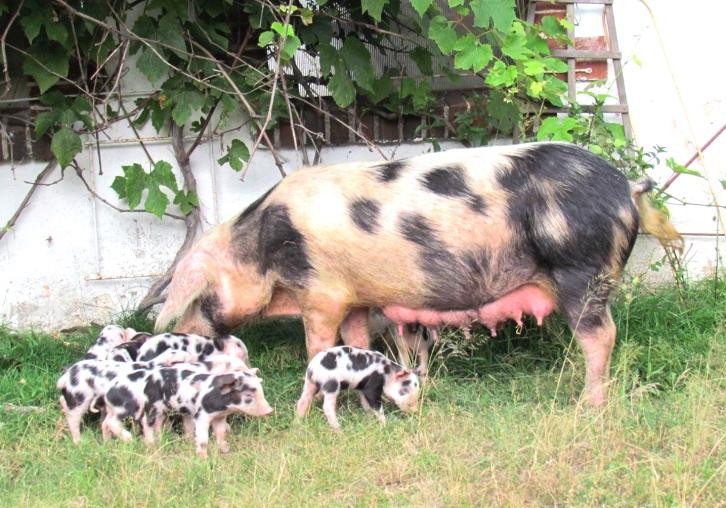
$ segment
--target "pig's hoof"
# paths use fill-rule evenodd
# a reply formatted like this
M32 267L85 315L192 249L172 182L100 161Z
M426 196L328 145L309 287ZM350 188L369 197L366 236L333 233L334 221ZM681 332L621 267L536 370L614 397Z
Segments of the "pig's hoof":
M208 455L207 450L205 449L197 449L197 453L196 451L198 457L203 459L207 459Z
M226 445L218 445L219 452L222 454L227 454L230 452L230 448L229 445L225 444Z
M121 434L120 438L122 441L127 442L131 442L133 438L133 436L127 431L125 431Z

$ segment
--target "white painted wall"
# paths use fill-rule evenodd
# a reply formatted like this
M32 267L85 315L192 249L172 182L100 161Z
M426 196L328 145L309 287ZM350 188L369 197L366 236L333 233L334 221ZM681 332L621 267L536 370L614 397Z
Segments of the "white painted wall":
M19 327L56 328L109 321L121 311L135 307L156 275L163 273L184 237L183 224L168 218L160 220L147 214L118 213L90 196L72 170L54 187L40 188L14 228L0 242L0 321ZM726 105L720 92L724 71L714 53L711 38L721 30L720 21L726 17L726 5L703 0L691 2L686 10L680 2L656 2L655 15L666 43L663 49L659 44L650 18L642 4L631 0L615 0L618 37L626 61L625 76L632 120L638 141L645 146L660 144L679 162L684 162L726 119ZM238 212L278 180L279 175L268 152L258 151L244 178L215 162L221 156L223 143L217 140L198 147L191 161L198 183L205 231ZM100 166L94 145L89 144L78 159L96 193L124 208L109 186L123 165L147 160L139 146L109 142L102 145ZM43 164L31 163L16 167L0 166L0 224L4 224L18 205ZM716 233L713 208L672 206L675 224L685 232ZM704 276L714 269L716 251L714 238L689 237L687 245L692 275ZM323 150L322 163L379 159L378 155L361 145ZM710 202L706 183L684 175L672 188L676 196L700 203ZM716 180L726 178L723 165L726 137L708 149L705 166ZM632 269L639 272L663 254L653 242L640 240ZM141 134L150 138L149 148L153 158L175 161L167 139L160 138L150 127ZM429 144L413 144L397 147L382 147L387 154L402 158L429 150ZM588 35L600 28L597 15L581 10L580 35ZM288 172L301 165L298 154L283 151ZM133 137L121 126L111 135L117 140ZM688 116L677 100L675 85L679 85ZM668 54L676 78L673 82L663 55ZM61 177L58 169L45 182L53 182ZM665 169L656 174L664 181L671 172ZM719 190L720 201L726 203L723 191Z

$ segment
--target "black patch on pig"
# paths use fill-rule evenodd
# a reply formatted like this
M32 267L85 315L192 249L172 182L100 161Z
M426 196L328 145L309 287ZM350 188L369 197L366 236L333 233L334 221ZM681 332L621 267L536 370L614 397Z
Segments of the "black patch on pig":
M338 381L333 379L330 379L324 383L322 387L323 391L327 392L328 393L334 393L338 391L339 385Z
M367 233L373 234L379 225L378 221L380 212L380 205L377 201L361 198L353 202L350 206L349 214L352 220L355 225Z
M194 371L187 369L185 369L181 371L180 375L182 380L183 380L187 378L195 373Z
M422 215L412 212L400 214L398 228L403 238L419 246L418 263L420 268L426 276L425 283L426 306L438 310L453 310L474 309L493 298L482 284L483 274L488 272L488 252L471 252L458 257L451 253L438 238L436 232Z
M151 378L146 383L144 389L144 393L147 400L147 406L152 403L152 405L158 401L163 400L163 388L162 383L159 379Z
M229 330L227 326L224 323L222 315L222 302L216 293L206 293L200 300L200 309L203 315L211 325L216 335L217 334L226 334ZM188 339L184 337L183 342L186 341L188 345Z
M99 372L97 368L95 366L91 365L90 364L87 368L88 372L90 372L92 376L97 376Z
M403 160L398 160L385 163L375 166L376 176L379 181L386 183L392 182L398 178L402 169L406 166L406 162Z
M370 356L366 353L356 353L349 355L352 363L353 370L357 371L364 370L369 366L370 362Z
M172 368L164 368L160 370L162 381L162 393L165 400L170 400L178 391L179 387L177 377L177 371Z
M214 353L215 349L213 343L209 342L210 343L205 344L202 350L202 356L208 356Z
M198 382L207 380L210 376L210 374L201 373L196 375L192 378L192 382Z
M327 369L332 370L336 368L337 362L335 353L331 352L327 352L323 357L320 364Z
M411 384L411 380L410 379L406 379L408 380L405 380L401 383L402 387L407 387Z
M136 371L129 373L127 377L131 381L136 381L142 378L146 375L146 372L142 371Z
M63 397L66 402L68 409L72 409L82 404L84 400L84 396L81 394L76 395L65 388L64 387L61 391Z
M77 364L76 364L71 367L69 375L70 377L70 382L71 386L77 386L79 383L79 368Z
M306 242L304 236L293 224L287 206L275 205L263 209L261 216L258 242L259 248L260 271L264 274L271 270L276 270L285 282L297 288L302 288L305 284L312 267L306 251Z
M117 408L122 408L123 412L116 413L120 420L130 416L136 415L140 408L139 404L134 398L130 390L123 386L113 386L107 391L106 398L110 404Z
M182 344L185 349L188 348L189 344L189 341L187 337L184 337L182 340Z
M439 195L464 199L470 208L475 211L483 214L485 210L485 204L483 198L472 191L467 182L463 169L459 166L450 166L431 170L422 177L422 182L425 188Z
M195 350L198 355L201 355L202 349L202 348L201 344L197 343L195 347Z
M83 356L82 360L94 360L98 359L97 355L93 353L87 353Z
M241 400L241 393L237 391L227 391L224 394L219 387L214 387L202 396L201 406L204 411L211 414L225 410L230 406L240 404Z
M259 208L259 207L265 200L275 189L278 185L276 184L272 187L261 196L248 206L239 216L234 223L233 228L239 228L252 213Z
M342 390L346 390L350 387L350 383L347 381L340 381L340 389Z
M362 392L366 400L373 409L379 410L382 406L382 393L385 382L384 376L378 372L376 370L362 379L355 388L359 391Z

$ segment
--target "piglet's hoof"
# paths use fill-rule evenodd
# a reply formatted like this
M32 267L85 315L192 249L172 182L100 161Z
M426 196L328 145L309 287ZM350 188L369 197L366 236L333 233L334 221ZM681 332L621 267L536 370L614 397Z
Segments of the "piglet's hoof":
M206 459L208 458L208 454L206 449L197 449L196 453L199 458Z
M223 444L225 445L218 445L218 449L221 454L229 454L230 450L230 448L228 444Z

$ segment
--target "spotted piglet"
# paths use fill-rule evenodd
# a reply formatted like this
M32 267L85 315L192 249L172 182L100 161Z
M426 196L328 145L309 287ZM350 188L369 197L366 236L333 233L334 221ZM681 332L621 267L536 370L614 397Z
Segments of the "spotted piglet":
M361 404L366 412L374 414L381 422L385 422L382 401L383 394L403 411L411 412L416 410L420 382L417 374L388 359L382 353L348 346L338 346L319 353L313 357L307 369L302 395L297 404L297 416L303 418L308 411L314 396L323 398L323 410L330 425L336 430L341 430L336 413L336 399L341 390L352 388L359 392Z
M102 432L105 441L113 435L125 441L131 440L131 434L123 428L123 420L129 417L141 421L146 443L153 444L156 423L166 412L175 411L181 413L184 418L185 430L194 431L198 455L206 458L209 428L212 427L220 452L224 453L229 450L225 438L227 430L226 416L235 412L255 416L267 416L274 411L265 398L260 380L255 369L217 374L200 371L191 364L180 363L167 367L158 367L130 372L114 380L105 395L107 414L102 424Z
M148 338L138 351L138 361L149 361L167 351L172 350L183 351L194 355L196 360L201 361L212 355L223 354L235 357L249 366L248 350L242 340L232 335L217 337L210 337L202 335L179 333L165 333Z
M104 327L101 331L95 342L91 346L83 358L85 360L104 360L109 359L113 349L122 344L131 341L134 337L138 335L134 329L130 328L124 328L118 325L112 324Z

